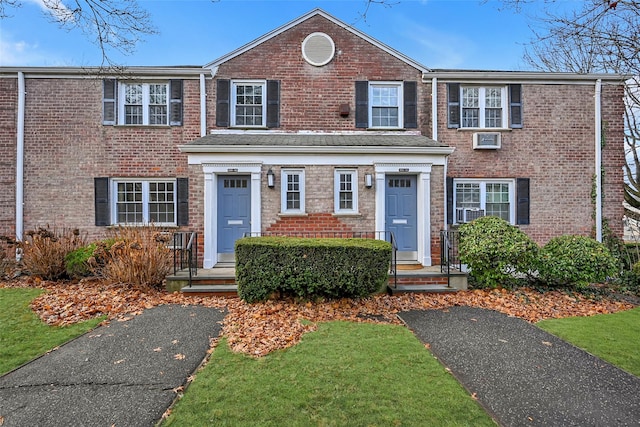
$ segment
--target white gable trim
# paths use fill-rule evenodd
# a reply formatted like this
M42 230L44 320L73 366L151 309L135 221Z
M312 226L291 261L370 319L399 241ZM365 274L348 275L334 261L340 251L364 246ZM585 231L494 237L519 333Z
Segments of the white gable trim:
M308 13L256 39L233 51L207 64L203 68L211 68L213 76L216 73L218 66L244 53L269 40L311 18L319 15L359 37L367 41L380 49L402 61L424 73L429 72L429 68L419 63L381 42L373 38L332 16L320 9L316 8Z

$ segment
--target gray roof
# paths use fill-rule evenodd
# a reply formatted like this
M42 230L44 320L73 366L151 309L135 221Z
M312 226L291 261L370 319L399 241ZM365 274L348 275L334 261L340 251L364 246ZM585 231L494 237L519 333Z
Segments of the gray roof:
M448 146L426 137L413 134L377 134L373 135L361 134L354 135L334 134L293 134L278 133L270 134L212 134L204 136L188 143L183 147L208 146L257 146L322 147L392 147L435 148Z

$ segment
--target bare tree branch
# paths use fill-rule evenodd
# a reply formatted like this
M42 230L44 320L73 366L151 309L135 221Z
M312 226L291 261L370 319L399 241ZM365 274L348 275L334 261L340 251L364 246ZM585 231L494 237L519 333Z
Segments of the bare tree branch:
M534 36L525 51L525 61L535 69L545 71L566 71L580 73L613 72L627 77L625 88L625 151L627 162L624 168L625 178L625 200L634 207L640 208L640 127L640 0L587 0L575 3L577 9L558 13L558 5L566 6L568 3L557 0L546 0L542 2L531 0L501 0L504 5L520 11L530 4L536 3L543 11L542 15L535 18Z
M115 66L111 58L111 53L116 51L128 55L133 53L138 43L146 36L157 33L147 11L141 8L136 0L70 0L64 3L60 0L41 0L42 6L46 15L50 21L69 31L76 30L80 31L98 46L102 54L102 66ZM21 2L17 0L0 0L0 18L9 17L7 9L21 7Z

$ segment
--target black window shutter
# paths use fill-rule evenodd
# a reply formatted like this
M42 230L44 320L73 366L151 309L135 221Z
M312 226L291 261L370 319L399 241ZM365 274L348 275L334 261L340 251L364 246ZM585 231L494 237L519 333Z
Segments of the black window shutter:
M447 224L453 224L454 222L454 177L446 177L446 192L447 214Z
M523 128L522 105L522 99L521 84L509 84L509 95L510 117L510 128Z
M516 211L516 224L521 225L525 225L530 224L530 178L518 178L516 181L516 196L517 200Z
M103 119L102 123L105 125L116 125L117 99L117 83L116 79L103 79Z
M355 93L356 101L355 114L356 128L368 128L368 81L355 81Z
M182 126L183 122L183 81L178 79L170 80L169 90L170 94L170 103L169 126Z
M109 178L105 177L94 178L94 195L95 217L95 226L110 226L110 214L109 191Z
M177 222L176 220L178 226L185 226L189 225L189 187L188 178L177 178Z
M269 128L276 128L280 126L280 81L274 80L267 80L267 105L266 107L267 111L266 126Z
M448 115L448 128L460 128L460 83L448 83L447 86Z
M218 79L217 82L217 89L216 112L216 127L230 127L230 80L226 79Z
M404 81L404 91L403 95L404 101L404 128L418 128L417 105L417 82L413 81Z

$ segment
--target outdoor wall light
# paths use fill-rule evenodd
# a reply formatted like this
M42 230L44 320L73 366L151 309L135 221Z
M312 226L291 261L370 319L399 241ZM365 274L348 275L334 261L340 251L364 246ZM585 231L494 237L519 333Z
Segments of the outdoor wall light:
M365 174L365 185L367 188L371 188L373 185L373 179L372 174Z
M269 188L273 188L275 184L275 175L271 168L270 167L267 173L267 184Z

